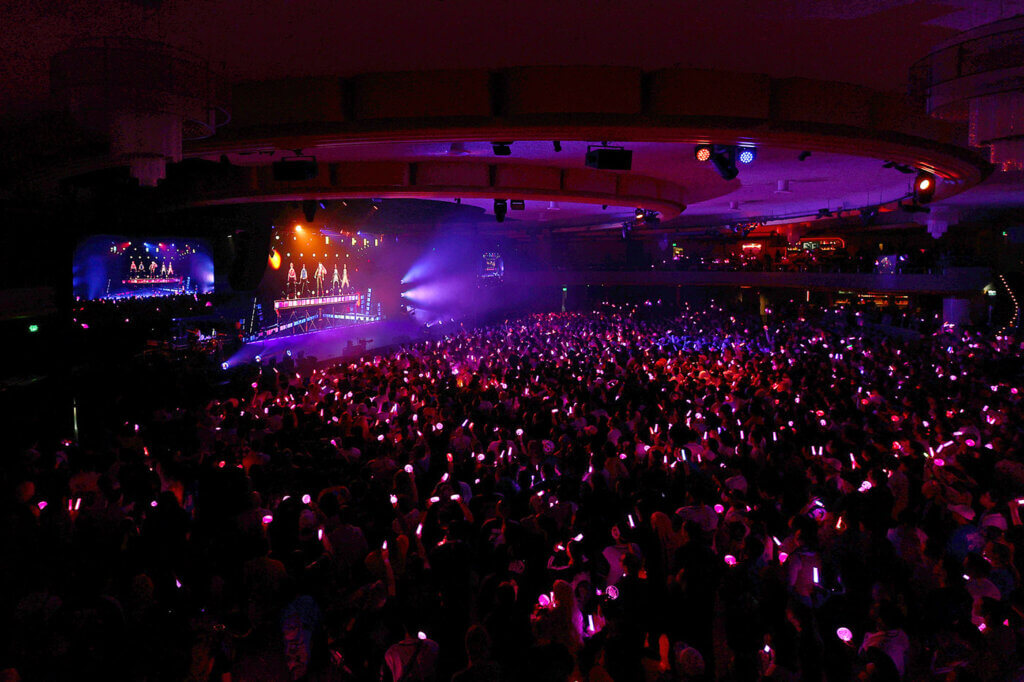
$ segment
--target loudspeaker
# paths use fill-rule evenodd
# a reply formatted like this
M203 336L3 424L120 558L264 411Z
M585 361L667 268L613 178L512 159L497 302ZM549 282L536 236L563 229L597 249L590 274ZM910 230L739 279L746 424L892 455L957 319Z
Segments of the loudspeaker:
M288 182L305 181L315 178L317 174L317 163L315 159L304 157L299 158L291 158L276 162L272 164L272 169L274 180Z
M585 162L587 167L606 170L619 170L626 171L631 170L632 150L600 147L588 150Z

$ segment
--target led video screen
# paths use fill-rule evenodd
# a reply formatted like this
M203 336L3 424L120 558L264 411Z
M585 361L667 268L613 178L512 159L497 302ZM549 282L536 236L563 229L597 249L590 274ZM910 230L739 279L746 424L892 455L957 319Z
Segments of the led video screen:
M171 238L163 239L148 238L144 239L113 235L95 235L79 243L74 256L73 288L75 297L82 300L141 298L213 293L214 288L214 268L212 251L204 240Z

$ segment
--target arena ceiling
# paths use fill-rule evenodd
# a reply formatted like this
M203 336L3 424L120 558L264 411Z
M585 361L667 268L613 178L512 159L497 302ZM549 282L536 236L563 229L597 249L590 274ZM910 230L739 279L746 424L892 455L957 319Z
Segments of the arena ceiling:
M986 181L986 165L964 145L964 134L921 117L887 114L905 98L910 65L957 32L1023 10L1023 2L781 0L774 2L624 2L572 0L563 3L384 0L341 7L330 0L209 0L7 1L2 10L10 30L0 33L0 120L8 134L9 158L24 160L41 137L60 148L95 148L95 139L65 141L49 72L54 55L98 36L128 36L167 43L208 63L233 89L233 119L210 139L185 144L185 157L224 162L234 169L212 184L201 176L185 203L204 204L355 197L455 199L492 214L494 197L523 198L526 210L509 213L509 221L555 224L622 220L636 205L649 208L682 225L789 216L878 205L906 195L913 177L882 166L888 160L936 171L944 185L938 197L961 210L1020 205L1019 179L1000 174ZM693 158L693 143L701 141L753 144L759 157L730 182ZM331 181L303 187L282 188L264 180L268 164L298 150L315 155ZM558 101L566 78L579 80L581 71L561 75L536 68L549 65L605 67L578 89L602 92L607 108ZM417 110L418 74L486 74L480 93L463 83ZM635 152L628 174L587 170L583 163L587 144L619 144ZM59 176L95 170L87 155L42 155ZM412 96L404 101L416 115L360 116L361 107L396 108L395 81ZM373 168L380 178L413 176L417 182L384 181L372 187L344 180ZM709 98L698 88L686 104L685 85L701 72L716 80ZM308 93L335 89L346 116L330 116L332 102ZM495 158L490 140L513 140L511 156ZM683 120L668 116L657 104L666 98L670 106L689 108ZM550 111L536 109L537 97L557 100ZM495 106L495 73L506 83ZM404 73L397 81L365 75ZM293 111L312 110L306 121ZM254 109L266 101L262 119ZM474 180L486 169L488 182Z

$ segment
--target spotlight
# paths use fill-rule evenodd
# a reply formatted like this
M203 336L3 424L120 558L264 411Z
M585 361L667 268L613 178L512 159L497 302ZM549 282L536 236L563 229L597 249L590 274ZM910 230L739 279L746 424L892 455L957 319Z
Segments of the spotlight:
M227 370L229 365L228 366L228 362L222 362L221 366L222 370Z
M865 207L860 209L860 216L862 225L866 227L871 225L875 220L879 212L879 207L875 206L876 207Z
M318 202L319 208L322 209L326 209L325 203L321 201L322 202Z
M695 159L700 162L706 162L710 160L712 153L712 149L710 145L699 145L695 147L694 152Z
M504 199L494 199L494 210L496 221L501 224L504 220L508 209L507 201Z
M562 151L561 141L553 141L553 147L555 152L557 153Z
M715 169L724 180L731 180L736 178L738 174L738 170L736 166L736 148L728 145L715 145L710 155L710 160Z
M512 142L492 142L492 147L494 155L499 156L511 156L511 146Z
M809 151L806 151L806 150L801 152L798 156L798 160L802 162L808 158L813 154Z
M916 170L910 166L909 166L892 161L887 161L889 162L884 163L882 167L887 169L891 168L905 174L913 174Z
M926 204L930 202L934 195L936 187L936 179L934 175L924 171L920 171L916 177L914 185L914 196L917 202L921 204Z
M292 357L292 351L289 349L287 349L286 352L287 357Z
M257 363L261 363L262 359L261 355L256 355L255 358L254 358Z
M756 149L749 147L741 147L738 152L737 159L741 164L751 164L756 158Z
M643 221L645 217L645 210L639 207L635 209L635 217L636 221Z

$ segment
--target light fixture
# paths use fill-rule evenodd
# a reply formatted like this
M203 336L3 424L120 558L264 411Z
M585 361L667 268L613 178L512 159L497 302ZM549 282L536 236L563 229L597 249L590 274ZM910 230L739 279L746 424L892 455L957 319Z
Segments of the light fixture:
M694 148L694 157L699 162L706 162L710 160L712 153L712 149L710 145L699 145Z
M492 142L492 147L494 155L499 156L511 156L511 146L512 142Z
M934 195L936 187L936 179L934 175L925 171L920 171L916 177L914 185L914 196L917 202L921 204L926 204L930 202Z
M884 168L897 170L899 172L906 174L912 174L916 171L913 167L902 164L893 161L889 161L884 163L882 167Z
M645 210L638 206L635 210L635 217L636 221L643 221L645 217Z
M553 147L555 152L557 153L562 151L562 146L560 141L553 141Z
M741 147L738 149L737 160L743 164L751 164L756 158L756 148L750 147Z
M730 180L735 179L738 175L738 170L736 166L736 147L727 145L715 145L710 156L710 160L715 169L724 180Z
M503 222L507 213L508 209L507 201L504 199L494 199L494 212L496 220L499 224Z

